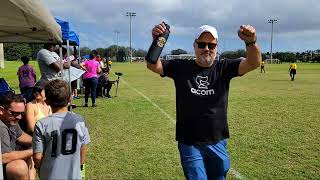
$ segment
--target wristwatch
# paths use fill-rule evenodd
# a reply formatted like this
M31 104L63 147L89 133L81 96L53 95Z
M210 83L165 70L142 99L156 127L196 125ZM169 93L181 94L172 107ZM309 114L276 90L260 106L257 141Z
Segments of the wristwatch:
M252 41L254 42L245 42L246 46L255 45L256 43L256 41Z

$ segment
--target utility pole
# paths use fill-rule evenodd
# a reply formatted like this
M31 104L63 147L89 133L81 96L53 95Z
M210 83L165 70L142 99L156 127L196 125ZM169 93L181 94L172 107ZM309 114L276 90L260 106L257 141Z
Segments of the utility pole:
M131 25L132 27L131 22L132 17L136 16L136 13L134 12L127 12L126 15L127 16L129 17L130 23L130 64L132 61L132 53L131 38Z
M116 60L118 56L118 34L121 33L117 30L114 31L114 32L116 35Z
M271 23L272 24L271 39L271 52L270 50L271 54L270 52L271 64L273 61L273 55L272 57L273 53L273 50L272 52L273 49L272 50L273 37L273 24L278 22L277 21L276 19L270 19L269 18L268 23Z

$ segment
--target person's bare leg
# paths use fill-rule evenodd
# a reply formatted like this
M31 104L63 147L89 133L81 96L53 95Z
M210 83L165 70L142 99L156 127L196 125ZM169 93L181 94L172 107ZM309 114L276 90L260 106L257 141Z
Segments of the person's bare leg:
M34 162L32 158L31 158L27 160L27 164L29 169L29 176L30 180L32 180L36 179L36 169L34 167Z
M74 96L77 97L78 97L77 90L78 89L74 89Z
M6 172L8 179L12 180L19 179L29 179L29 171L27 163L23 160L16 160L7 164L6 168Z

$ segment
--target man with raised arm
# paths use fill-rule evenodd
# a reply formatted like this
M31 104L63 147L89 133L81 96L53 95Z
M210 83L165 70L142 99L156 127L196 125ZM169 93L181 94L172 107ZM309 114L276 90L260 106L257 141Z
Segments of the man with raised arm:
M256 31L251 25L242 25L238 31L238 36L244 43L247 51L246 58L217 60L218 38L218 34L216 28L208 25L203 25L196 30L193 44L196 58L193 60L178 60L162 61L158 60L155 64L149 63L146 58L148 69L163 76L166 76L173 79L176 87L176 137L180 154L181 162L186 179L225 179L230 166L230 162L226 147L229 136L229 130L227 120L228 97L230 81L233 77L241 76L255 69L260 66L261 57L261 53L256 41ZM152 30L152 36L155 38L165 32L165 25L162 23L155 26Z

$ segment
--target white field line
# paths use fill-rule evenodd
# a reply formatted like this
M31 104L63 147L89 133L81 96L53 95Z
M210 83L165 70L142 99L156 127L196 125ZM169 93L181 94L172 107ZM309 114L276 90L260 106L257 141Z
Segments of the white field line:
M160 107L156 104L148 97L139 91L135 88L130 85L125 81L122 79L120 79L121 81L122 82L127 86L138 94L142 96L144 98L149 102L161 112L173 123L175 124L176 122L174 118L173 118L166 112ZM230 168L229 173L234 177L238 179L247 179L243 176L237 171L232 168Z
M135 92L143 97L155 107L166 116L169 120L175 124L176 123L175 119L174 119L166 112L156 104L149 98L147 96L140 92L136 89L130 85L125 81L122 79L120 79L121 81L131 89L135 91Z

